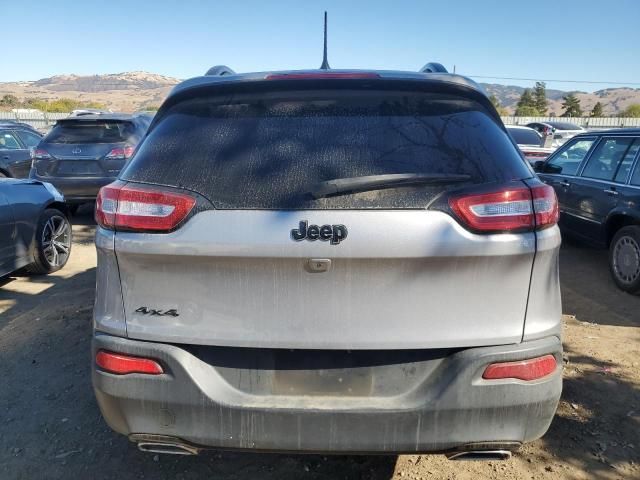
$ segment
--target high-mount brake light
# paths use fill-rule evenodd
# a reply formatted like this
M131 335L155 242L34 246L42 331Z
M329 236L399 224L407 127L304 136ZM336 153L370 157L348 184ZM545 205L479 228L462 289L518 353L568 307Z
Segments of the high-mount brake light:
M196 203L195 198L186 194L170 192L144 187L125 185L117 182L101 188L96 203L96 222L104 228L120 230L137 231L167 232L173 230L185 219Z
M530 188L525 186L508 188L494 192L456 196L449 199L449 205L458 218L467 226L476 231L485 233L492 232L512 232L538 230L555 225L558 220L558 203L553 188L547 185L541 185Z
M315 72L311 73L294 73L274 74L270 74L265 77L266 80L297 80L314 79L318 80L327 79L375 79L380 78L379 74L370 72Z
M487 380L510 379L516 379L526 381L533 381L547 376L554 372L558 366L554 355L549 354L541 357L519 361L496 363L487 366L483 374L483 379Z
M164 373L163 369L159 363L155 360L146 358L126 355L108 351L101 350L97 352L95 360L97 365L100 369L113 374L123 375L135 373L157 375Z

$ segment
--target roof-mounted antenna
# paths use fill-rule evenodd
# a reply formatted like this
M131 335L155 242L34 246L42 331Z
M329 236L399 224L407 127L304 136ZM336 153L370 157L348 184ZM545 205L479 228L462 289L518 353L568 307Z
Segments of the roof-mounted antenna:
M323 61L321 66L320 69L327 70L331 69L330 68L327 58L327 13L325 10L324 15L324 48Z

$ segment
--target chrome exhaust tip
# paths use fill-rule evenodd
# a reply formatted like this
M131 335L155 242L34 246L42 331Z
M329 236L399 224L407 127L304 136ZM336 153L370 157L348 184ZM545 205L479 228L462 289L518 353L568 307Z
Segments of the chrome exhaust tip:
M198 455L200 452L200 448L188 444L177 438L167 436L157 435L134 434L129 437L131 441L137 444L139 450L144 452L161 454L184 455Z
M502 461L509 460L513 453L509 450L477 450L475 451L463 451L446 454L446 456L449 460L456 461L466 460L469 461Z

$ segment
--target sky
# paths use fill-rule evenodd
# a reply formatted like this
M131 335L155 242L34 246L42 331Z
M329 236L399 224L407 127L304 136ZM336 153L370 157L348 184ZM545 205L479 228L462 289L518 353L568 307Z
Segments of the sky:
M533 1L466 0L270 1L120 0L98 1L40 0L0 0L4 57L0 65L0 81L34 80L60 74L89 75L141 70L182 79L200 75L213 65L226 64L238 72L318 68L322 58L322 14L327 9L329 18L329 62L332 68L416 70L432 60L480 82L532 86L535 80L519 80L506 78L547 80L547 88L588 91L621 86L640 88L640 0L579 0ZM554 80L568 80L599 83L558 82Z

